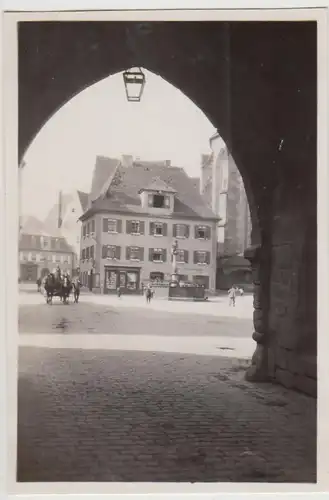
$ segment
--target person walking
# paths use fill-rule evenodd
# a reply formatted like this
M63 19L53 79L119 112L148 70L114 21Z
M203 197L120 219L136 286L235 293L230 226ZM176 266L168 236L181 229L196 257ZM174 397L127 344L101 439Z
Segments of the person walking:
M122 290L121 292L121 288L119 285L117 288L117 297L120 298L121 298Z
M234 285L229 289L228 293L229 301L229 306L231 306L235 307L236 297L236 289Z
M37 286L37 291L40 292L41 292L41 280L39 277L36 282Z
M153 298L154 293L152 287L150 283L149 283L146 289L146 299L147 303L150 303L152 298Z

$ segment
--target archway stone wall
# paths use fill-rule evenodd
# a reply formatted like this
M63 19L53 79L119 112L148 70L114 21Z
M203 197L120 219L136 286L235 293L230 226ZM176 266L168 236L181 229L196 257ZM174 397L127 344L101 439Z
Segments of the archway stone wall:
M193 22L121 23L94 22L36 23L21 23L19 30L19 143L20 159L40 129L62 105L85 88L110 75L131 66L143 66L163 77L182 91L203 111L217 129L233 155L244 181L253 223L252 246L245 254L252 263L255 284L254 339L258 346L247 377L252 380L272 380L311 394L316 394L316 308L316 86L316 24L311 22L241 23Z

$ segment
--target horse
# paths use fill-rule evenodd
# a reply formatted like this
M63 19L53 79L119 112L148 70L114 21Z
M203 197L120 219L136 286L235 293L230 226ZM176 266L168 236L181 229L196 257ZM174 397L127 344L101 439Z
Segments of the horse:
M46 294L46 299L48 304L52 304L52 300L55 292L56 287L56 283L54 274L51 273L47 275L44 282L44 287Z
M62 280L61 287L61 291L60 295L62 300L64 304L67 304L68 302L69 296L72 290L72 284L68 277L66 276L64 276Z
M77 303L78 303L80 294L81 283L78 277L73 281L72 286L73 284L74 302Z

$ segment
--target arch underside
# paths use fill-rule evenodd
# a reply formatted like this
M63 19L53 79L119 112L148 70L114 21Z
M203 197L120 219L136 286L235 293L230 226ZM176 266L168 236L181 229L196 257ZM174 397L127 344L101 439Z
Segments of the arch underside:
M254 321L259 355L254 361L254 376L274 378L286 384L288 379L295 388L312 383L308 379L314 380L299 361L307 355L316 356L316 158L317 83L316 22L157 22L147 23L125 22L30 22L19 24L19 155L21 160L28 146L46 121L71 98L89 86L113 74L133 66L142 66L159 75L179 89L200 108L216 128L231 152L242 175L251 211L254 247L248 254L253 263L256 292ZM283 356L288 361L283 365Z

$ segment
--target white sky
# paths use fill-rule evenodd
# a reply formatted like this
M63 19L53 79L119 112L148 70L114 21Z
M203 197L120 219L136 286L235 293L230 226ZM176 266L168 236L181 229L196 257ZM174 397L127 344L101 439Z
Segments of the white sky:
M22 178L22 214L33 215L43 219L58 198L58 190L68 191L74 189L89 191L96 155L104 155L118 158L123 154L132 154L146 160L160 160L171 159L172 165L184 167L190 176L200 176L201 153L210 153L209 139L216 131L212 125L199 108L180 91L157 75L144 70L146 77L146 83L141 103L129 103L126 98L122 74L117 74L103 80L85 90L72 99L53 116L38 134L25 155L26 166Z

